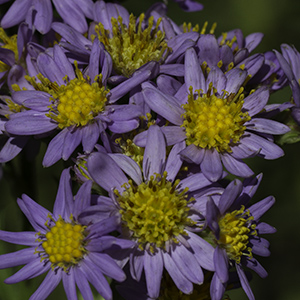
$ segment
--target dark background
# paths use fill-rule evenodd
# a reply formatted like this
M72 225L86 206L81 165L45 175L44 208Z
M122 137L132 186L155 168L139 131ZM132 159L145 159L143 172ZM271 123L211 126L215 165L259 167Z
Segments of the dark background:
M270 223L277 228L277 233L266 237L270 241L271 256L267 258L257 258L270 274L266 279L262 279L254 273L251 285L257 300L269 299L276 300L300 300L300 294L300 235L299 231L300 223L300 143L283 146L286 156L274 161L267 161L259 158L249 159L249 164L256 174L261 172L264 174L262 182L253 200L258 201L270 195L275 196L276 202L273 208L263 217L263 221ZM188 13L184 12L174 3L169 0L169 16L178 24L185 22L190 22L194 25L198 23L201 29L204 22L208 21L209 27L217 21L216 36L224 32L237 28L241 28L245 36L254 32L262 32L265 36L262 42L254 52L264 52L274 49L279 50L282 43L294 44L300 51L300 41L299 37L300 29L300 1L287 0L283 1L259 0L246 1L236 0L203 0L204 10L200 12ZM30 164L24 164L21 156L4 166L6 173L0 182L0 228L11 231L31 230L16 204L16 198L26 193L51 211L57 190L58 178L63 166L60 162L47 169L40 168L45 148L43 144L38 160ZM42 277L10 286L2 283L5 278L13 274L17 269L0 270L0 300L9 299L28 299L42 280ZM120 2L130 11L137 15L149 8L156 1L146 0L129 0ZM288 87L270 97L273 102L284 102L289 100L291 93ZM0 242L0 254L20 249L14 245ZM51 294L50 299L65 299L62 285ZM248 299L242 291L233 291L229 293L233 300L244 300ZM30 184L33 177L36 189ZM95 299L101 299L98 295Z

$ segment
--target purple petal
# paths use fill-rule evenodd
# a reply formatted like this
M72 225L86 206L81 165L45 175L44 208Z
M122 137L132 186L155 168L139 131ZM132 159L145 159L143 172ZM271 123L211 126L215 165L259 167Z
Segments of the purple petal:
M35 248L31 247L27 248L11 253L0 255L0 269L3 269L17 266L27 264L36 259L36 255L34 254L35 250Z
M69 168L64 170L63 169L60 179L59 185L53 210L53 214L57 220L58 219L60 215L64 219L69 219L71 214L73 211L74 204L72 190L70 171Z
M94 264L101 270L101 272L110 277L120 282L124 281L126 279L126 275L125 274L120 268L117 264L108 254L102 253L89 253L89 257Z
M83 13L81 9L75 1L69 0L59 1L61 0L53 0L53 3L58 13L64 21L66 23L81 33L83 33L87 32L88 28L87 22Z
M62 151L62 156L63 160L68 160L71 155L79 144L81 143L82 139L82 128L80 127L78 128L73 128L75 129L71 131L68 127L67 130L67 132L64 139Z
M226 73L227 83L225 90L230 94L233 93L237 93L242 86L244 82L247 77L247 72L238 68L234 68Z
M166 145L164 137L160 129L157 125L151 125L148 131L147 140L145 150L143 158L143 173L145 180L149 180L151 175L157 174L161 174L165 163L166 155Z
M10 120L6 123L5 127L8 132L12 134L21 135L31 135L47 133L57 128L57 124L51 121L51 119L46 116L45 117L45 113L34 111L29 110L11 115Z
M189 93L189 88L192 87L193 91L202 89L205 93L206 92L205 87L205 80L200 64L199 60L195 51L193 48L190 48L186 51L185 56L185 79L187 90Z
M181 125L183 120L181 116L184 112L183 108L179 105L176 99L169 95L169 96L166 95L154 88L146 88L144 89L143 90L143 94L146 102L152 110L159 114L167 120L176 125Z
M39 257L37 256L39 255L35 255L35 258L32 260L17 272L13 275L8 278L4 281L7 284L11 284L26 280L30 278L33 278L49 270L50 266L45 266L45 264L41 262Z
M87 161L87 167L90 174L94 181L107 191L115 188L119 190L122 190L121 186L128 181L126 176L115 162L107 154L98 152L99 153L92 153L89 157Z
M254 175L253 171L249 168L247 164L240 160L235 158L229 154L228 153L224 153L221 157L222 162L225 168L232 174L242 177L249 177L253 175Z
M247 135L242 137L241 142L247 146L260 151L258 155L266 159L270 160L278 158L284 155L284 153L282 149L278 146L272 142L266 139L255 134L248 132L247 131Z
M208 197L208 201L206 203L206 214L205 212L206 220L207 224L213 232L217 239L219 239L219 235L220 227L219 229L218 219L220 215L220 212L217 206L213 200L212 197Z
M261 118L254 118L252 119L244 125L246 125L248 130L251 130L264 133L275 134L282 134L286 133L290 131L289 127L279 122L272 120L265 119Z
M116 121L109 124L108 125L109 130L110 130L115 133L126 133L135 129L139 126L139 120L137 119L132 119L134 120L120 121Z
M249 114L251 117L257 114L263 110L268 101L269 97L269 90L263 87L256 90L256 91L248 96L244 99L243 109L247 110Z
M251 213L254 218L254 220L259 220L261 216L273 206L275 202L275 198L272 196L270 196L256 203L249 207L249 209Z
M219 56L219 45L217 41L215 36L211 34L204 34L202 35L201 35L197 43L199 50L199 56L200 64L201 64L205 61L208 65L210 68L217 65L220 59Z
M134 251L130 253L130 261L129 259L130 267L130 271L131 275L134 280L140 281L140 280L144 266L144 260L145 256L142 254L140 250L136 249Z
M47 220L50 213L49 211L37 203L29 197L23 193L22 198L17 200L19 206L26 216L28 217L27 214L29 213L32 219L35 223L37 226L43 230L47 230L45 223Z
M210 84L211 83L212 83L214 88L216 88L219 92L225 89L226 83L226 77L222 71L217 67L212 67L208 75L206 82L206 89L208 89Z
M217 275L217 273L214 273L211 283L210 287L210 291L211 299L214 300L221 300L223 297L224 293L226 289L226 284L224 284L222 283Z
M185 142L183 140L182 142L175 144L172 148L168 156L168 158L166 163L165 170L167 173L167 179L171 181L174 181L182 165L181 155L179 154L185 146Z
M228 273L229 265L228 258L225 249L222 249L218 246L217 246L214 252L214 264L216 269L216 273L222 283L227 283L227 282L229 278L229 271Z
M45 34L50 31L53 15L51 0L34 0L33 2L34 8L36 12L34 19L34 24L36 28L41 34Z
M178 126L163 126L162 128L161 126L161 131L162 131L166 139L167 146L174 145L174 144L182 142L186 137L184 129Z
M172 279L175 284L179 290L186 294L191 294L193 290L193 285L179 270L171 256L167 253L163 253L163 258L165 267Z
M32 0L16 0L10 7L7 12L3 17L1 21L1 27L6 28L8 28L18 24L22 22L25 18L28 12L30 7L32 4Z
M88 153L92 152L92 151L96 144L99 138L100 132L100 130L97 122L92 122L94 123L91 123L86 126L82 127L82 144L84 152Z
M141 169L137 163L134 160L127 156L122 154L115 153L113 154L109 155L117 164L130 178L134 180L134 181L137 185L141 184L143 180L142 175Z
M250 258L252 259L246 259L245 262L246 260L245 266L253 270L262 278L266 278L268 275L268 273L267 272L255 258Z
M47 149L43 159L43 166L46 167L50 166L57 162L57 161L61 159L65 136L67 135L68 130L69 129L65 128L56 135L50 142Z
M205 269L211 271L215 271L214 263L213 260L213 256L214 250L213 246L203 239L197 235L191 232L187 232L190 238L188 241L195 254L194 254L200 265Z
M239 264L236 264L236 269L238 274L239 280L240 278L241 285L249 299L250 300L255 300L255 298L252 291L247 278L242 268Z
M91 205L91 193L92 181L87 181L81 185L74 199L74 204L73 215L74 215L76 219L80 213Z
M81 268L75 268L73 269L75 280L75 281L84 300L94 300L94 296L85 275L84 274L80 269Z
M259 235L264 234L269 234L274 233L278 230L272 226L266 223L262 222L258 223L255 229L258 231Z
M62 276L63 286L68 299L72 299L76 300L77 298L76 286L75 282L74 273L74 268L71 268L71 269L68 273L64 272L62 272Z
M7 162L11 160L19 154L25 146L28 140L28 137L24 136L22 137L16 136L18 137L12 137L8 138L8 139L0 151L0 163L2 163Z
M111 217L105 219L94 224L89 227L89 233L87 237L85 238L88 239L94 238L113 232L117 227L119 218L115 216L111 216Z
M30 300L37 300L46 299L50 294L57 286L60 282L62 277L62 270L57 270L59 271L55 272L51 270L52 271L49 271L45 278L38 288L32 295L30 298Z
M183 149L180 153L183 159L190 163L194 163L198 165L202 162L204 157L205 151L205 149L198 147L193 144L190 144L190 145Z
M204 279L203 272L200 266L193 253L184 246L182 245L177 245L173 251L171 252L173 260L175 261L175 263L182 274L189 280L194 283L198 284L202 284Z
M53 52L53 58L56 64L60 69L62 73L68 75L68 80L72 80L76 78L74 70L72 64L71 64L62 48L58 45L54 45Z
M112 292L110 287L106 279L95 264L90 260L88 256L84 259L84 261L81 265L81 269L85 275L86 277L92 284L96 289L101 296L105 299L111 300L112 298Z
M37 246L36 237L36 232L12 232L4 231L0 230L0 240L11 243L15 244L31 246Z
M219 152L215 149L214 148L212 149L205 149L205 152L204 157L200 165L201 170L208 179L214 182L220 179L222 175L223 171L223 169L221 161Z
M164 265L162 255L160 251L157 252L153 254L150 254L146 251L144 251L145 258L144 259L144 268L145 274L148 293L150 297L156 298L159 296L161 280L163 272L163 267Z
M188 188L189 192L191 192L202 188L212 184L213 183L209 180L207 178L203 173L197 173L187 177L180 181L178 188L181 189Z
M252 250L253 254L255 254L263 257L267 257L271 255L269 248L270 244L266 239L260 238L251 238L249 242L252 244Z

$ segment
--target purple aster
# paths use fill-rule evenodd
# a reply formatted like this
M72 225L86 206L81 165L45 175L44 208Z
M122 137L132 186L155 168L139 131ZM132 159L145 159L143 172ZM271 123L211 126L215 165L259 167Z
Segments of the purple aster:
M94 4L92 0L41 0L16 0L3 17L1 21L1 27L8 28L19 24L25 20L28 24L32 24L31 29L36 28L40 33L45 34L50 30L53 19L52 3L53 3L58 13L63 20L63 21L82 33L87 32L88 28L86 17L92 19L93 13L93 6Z
M166 160L166 146L164 138L159 126L153 124L149 129L143 160L142 170L134 160L122 154L91 153L87 160L87 168L90 175L97 184L107 191L109 196L99 196L98 204L90 208L91 213L96 213L108 216L116 216L119 220L121 236L134 241L135 246L129 254L130 273L134 280L139 281L144 271L147 289L150 297L157 298L159 294L162 275L164 270L168 273L180 291L189 295L193 289L193 283L202 285L204 278L202 268L213 271L212 259L213 247L195 233L201 231L204 220L198 210L194 208L195 199L198 197L196 191L202 190L211 184L201 172L180 180L176 178L182 164L179 153L184 148L184 143L179 143L173 147ZM191 197L191 192L195 198Z
M270 196L250 206L249 202L255 193L263 176L259 175L256 178L246 179L243 183L238 180L232 181L219 195L209 196L199 201L206 205L206 209L202 211L206 219L207 231L207 239L210 239L216 246L214 253L214 259L215 271L210 288L212 300L221 300L227 285L229 277L229 270L234 267L235 268L242 287L250 300L254 299L251 289L243 268L246 267L254 271L263 278L267 276L267 272L252 255L269 256L270 254L268 241L260 236L260 234L270 234L276 232L275 228L266 223L260 221L261 217L275 202L274 198Z
M45 279L29 299L45 300L62 280L68 300L77 300L76 285L84 299L94 299L89 283L91 283L104 299L112 299L112 291L105 277L108 276L118 281L123 281L126 276L116 263L105 251L113 245L120 250L131 246L131 242L106 235L115 229L115 218L109 218L94 224L88 224L81 220L81 214L91 205L91 181L84 183L73 198L71 181L68 168L62 172L58 191L54 205L53 214L26 195L16 201L34 228L34 232L14 232L0 231L0 240L29 247L18 251L0 256L0 269L26 265L5 281L8 285L33 278L47 272ZM66 241L65 245L61 241Z
M295 121L300 125L300 68L299 69L300 62L300 54L294 46L290 46L286 44L282 44L281 47L282 54L275 50L274 50L277 58L283 71L288 79L289 85L292 91L293 99L295 106L292 110L292 115Z
M82 73L75 62L75 71L61 47L55 44L52 55L45 53L41 53L37 56L36 63L39 73L36 77L26 77L31 84L31 90L21 90L13 93L12 98L18 105L23 105L30 109L11 116L5 127L10 134L22 136L35 135L44 136L56 134L50 142L43 161L43 166L49 166L61 159L67 160L76 148L81 143L85 152L91 152L100 136L106 135L106 129L116 133L122 133L130 131L138 127L140 111L139 107L130 104L118 105L112 104L124 94L121 84L109 92L105 86L106 78L99 73L99 57L101 57L101 49L95 40L92 47L89 64L88 71ZM140 75L144 77L141 71L132 81ZM104 60L103 66L107 65ZM105 75L109 75L108 71Z
M157 79L158 88L148 83L143 84L143 95L146 103L151 109L170 123L163 129L168 145L185 141L186 146L180 153L181 157L187 161L198 165L209 180L216 181L221 178L223 171L223 165L231 173L238 176L245 177L253 175L252 171L242 160L256 155L268 159L276 159L284 154L282 149L273 142L272 134L283 134L291 130L285 125L269 119L260 112L272 110L268 106L269 91L265 86L245 95L243 86L248 75L247 71L238 68L234 68L224 74L218 67L212 67L206 78L205 77L195 50L191 48L186 51L185 58L185 83L182 84L174 78L166 77L161 80ZM139 146L143 143L140 136L141 144L136 139L135 143ZM285 104L281 109L288 108L290 104Z

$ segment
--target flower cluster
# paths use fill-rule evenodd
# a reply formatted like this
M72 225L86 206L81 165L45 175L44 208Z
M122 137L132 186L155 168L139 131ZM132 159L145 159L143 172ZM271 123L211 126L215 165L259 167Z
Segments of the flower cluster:
M250 300L255 299L249 283L249 268L264 278L268 274L255 257L270 255L268 241L261 235L275 233L275 228L260 219L276 200L271 196L255 203L252 199L262 179L262 174L256 175L248 165L249 159L256 156L270 161L285 155L274 136L290 134L290 127L274 118L283 111L289 112L300 126L300 79L299 70L300 55L295 48L283 44L282 52L252 53L263 37L261 33L254 33L244 37L239 29L216 36L214 24L208 32L206 23L202 28L188 24L178 25L168 17L166 3L157 3L138 16L131 14L122 5L101 0L52 0L43 1L15 0L0 19L0 124L1 134L0 163L8 163L24 152L32 154L31 160L39 153L39 144L46 144L46 152L41 154L43 167L49 167L62 160L64 164L52 213L25 194L16 201L34 231L14 232L0 230L0 240L29 247L0 256L0 269L25 265L4 281L9 285L48 273L30 299L45 300L61 280L68 300L77 299L77 287L84 300L93 299L95 291L108 300L118 291L125 299L203 299L222 300L230 289L241 287ZM293 93L293 101L270 105L269 95L289 84ZM175 0L184 11L200 11L203 5L193 0Z

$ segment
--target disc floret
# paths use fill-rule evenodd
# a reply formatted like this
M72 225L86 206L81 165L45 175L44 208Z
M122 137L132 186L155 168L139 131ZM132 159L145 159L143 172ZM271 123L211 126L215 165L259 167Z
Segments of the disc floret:
M221 97L217 96L215 89L212 94L210 88L207 93L202 94L198 90L198 96L195 100L192 89L191 87L187 103L183 105L185 112L183 115L184 120L182 125L185 129L187 145L193 144L201 148L214 148L219 152L232 152L231 145L238 143L246 128L243 124L252 119L247 112L242 112L244 95L242 94L243 90L242 87L236 95L230 95L226 98L226 93Z
M44 91L53 96L50 98L49 113L45 115L57 122L60 129L71 126L84 126L93 121L96 116L104 110L107 100L106 96L108 92L102 84L101 81L102 78L101 73L91 84L89 78L85 79L75 63L77 77L69 81L66 75L65 79L66 83L65 85L59 85L55 82L51 82L40 74L36 76L42 83L37 83L34 77L27 77L27 80L33 85L36 90Z
M161 62L168 55L169 49L165 40L164 39L164 33L160 30L158 28L161 21L161 17L153 27L154 21L153 15L148 20L148 25L142 30L142 24L146 15L142 14L139 17L139 23L137 27L136 22L136 17L131 13L128 26L125 25L121 16L117 19L111 18L112 30L111 34L108 30L105 30L102 22L95 26L95 31L99 40L103 43L106 49L111 55L114 67L116 72L129 78L135 71L148 62L153 61Z
M147 243L150 247L153 252L154 247L164 248L167 241L173 241L178 244L177 236L182 235L186 235L185 227L196 225L189 217L189 212L188 201L187 188L181 191L176 189L180 181L178 180L173 183L167 180L167 171L162 176L158 174L151 176L149 182L144 182L137 186L131 181L124 185L125 191L121 194L115 190L120 208L120 212L124 225L132 232L132 237L137 239L140 249L144 249Z
M51 217L49 223L55 223L51 226L47 221L46 226L50 229L46 234L40 235L39 240L44 251L41 252L41 256L42 260L47 259L51 262L52 268L59 267L63 268L66 271L70 267L76 265L84 256L88 252L85 248L86 243L84 238L87 236L86 227L75 222L67 222L63 219L61 217L55 222Z
M220 237L218 241L219 245L225 249L229 258L234 260L238 263L240 263L241 257L242 255L246 255L252 258L252 249L248 246L249 242L249 236L257 234L255 229L256 225L251 222L255 219L251 216L249 211L245 211L245 207L242 205L241 209L226 213L219 221L220 233Z

